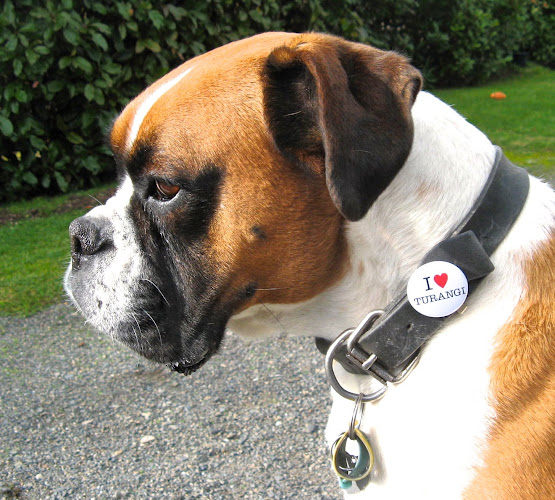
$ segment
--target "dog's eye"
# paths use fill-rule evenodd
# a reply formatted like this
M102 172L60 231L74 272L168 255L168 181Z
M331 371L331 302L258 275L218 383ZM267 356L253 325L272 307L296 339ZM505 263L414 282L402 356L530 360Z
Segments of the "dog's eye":
M161 201L168 201L174 198L178 194L180 190L180 186L168 183L160 180L155 181L156 188L156 192L157 198Z

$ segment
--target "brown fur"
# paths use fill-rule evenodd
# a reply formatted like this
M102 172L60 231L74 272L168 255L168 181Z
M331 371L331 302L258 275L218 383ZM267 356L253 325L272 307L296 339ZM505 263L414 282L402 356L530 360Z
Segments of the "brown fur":
M343 218L337 207L336 185L330 193L329 169L322 166L334 163L335 177L340 178L339 172L362 172L373 168L376 172L365 192L375 191L376 197L401 166L409 149L396 153L412 136L410 109L420 85L420 75L403 57L326 35L270 33L221 47L187 62L159 80L125 109L114 125L111 138L114 151L123 165L141 144L155 147L156 153L147 168L149 176L160 176L169 181L184 168L193 177L210 164L224 171L220 202L209 229L206 242L206 259L217 272L215 286L231 296L254 284L256 288L255 296L240 305L241 310L258 302L279 303L297 303L315 296L338 280L346 268L347 257L343 233ZM373 127L363 136L374 143L359 141L353 147L323 124L313 137L322 142L322 131L332 135L317 147L319 169L305 169L295 158L282 156L272 126L281 121L282 109L270 118L266 108L265 92L271 78L266 75L268 59L278 60L282 51L285 59L297 58L309 67L317 81L332 85L340 83L344 93L336 92L324 103L314 103L325 116L331 110L342 115L350 130L361 128L349 121L354 114ZM126 149L133 118L148 94L189 68L193 69L155 102L145 117L131 149ZM345 159L355 151L366 163L371 158L395 154L385 180L379 178L383 161L378 159L367 169L358 164L352 170ZM339 101L352 91L357 93L349 101L353 110L345 109ZM294 136L300 137L307 131L286 125ZM253 226L263 232L264 238L254 235ZM388 107L387 113L375 110L378 105ZM344 197L350 202L356 197L346 193ZM367 85L365 75L373 81L374 85ZM347 182L362 187L363 182ZM377 120L383 115L387 123ZM382 143L388 143L385 152ZM327 143L339 142L332 147Z
M324 174L310 174L283 158L276 149L264 121L262 105L261 67L272 47L291 35L276 35L253 44L247 40L231 44L192 60L163 79L172 78L189 67L195 69L154 104L144 119L130 155L140 142L156 146L155 160L147 167L149 176L163 176L170 181L184 166L192 177L207 165L222 167L224 172L220 203L209 228L206 242L207 260L217 272L215 285L230 296L252 283L256 284L256 296L241 304L240 310L257 303L294 303L306 300L320 293L332 284L343 274L347 257L342 230L343 220L330 199ZM115 151L124 151L133 116L145 98L144 94L123 112L113 127L112 144ZM264 233L264 239L253 233L253 226Z
M268 58L264 73L264 94L265 116L277 146L284 155L306 169L325 173L330 196L341 213L347 220L360 220L404 164L411 147L413 134L412 118L410 111L421 85L420 73L400 55L345 41L336 37L308 34L294 38L287 43L274 49Z
M500 333L498 338L499 346L494 355L491 367L495 417L490 431L488 447L484 459L484 466L478 470L476 478L466 492L465 499L510 500L520 499L531 500L555 498L555 285L555 234L551 239L531 256L525 267L526 279L526 291L514 313L514 318Z
M339 279L346 268L347 256L343 232L343 216L356 220L364 214L373 198L353 207L348 206L360 193L346 189L355 185L365 195L374 188L376 198L403 163L412 141L411 106L421 86L420 74L402 57L323 35L270 34L235 42L189 61L152 85L150 92L187 69L194 69L155 103L143 121L131 151L127 151L127 137L136 112L148 94L143 93L127 107L112 128L112 147L123 162L140 143L156 147L155 161L147 166L149 176L162 176L169 181L183 168L193 177L210 164L224 171L219 203L206 236L206 259L216 271L214 286L230 296L254 283L257 293L240 304L239 311L257 303L297 303L318 295ZM554 497L555 488L555 386L554 237L531 258L526 267L527 290L510 323L499 334L499 346L491 365L495 412L484 462L464 497L470 499L541 499ZM360 181L360 166L366 162L377 172ZM382 181L383 160L389 155L389 173ZM435 187L423 185L417 188L422 196Z

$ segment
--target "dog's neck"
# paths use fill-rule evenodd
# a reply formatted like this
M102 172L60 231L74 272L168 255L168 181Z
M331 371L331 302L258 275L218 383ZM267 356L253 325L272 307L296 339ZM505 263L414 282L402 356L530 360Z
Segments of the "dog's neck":
M344 328L355 325L369 310L385 307L404 287L426 252L452 232L464 218L483 188L495 159L495 149L486 136L446 105L428 93L422 92L413 107L414 141L408 160L391 184L378 199L363 220L348 224L347 230L350 252L350 271L339 286L338 295L350 297L352 304L357 308L355 324L347 324Z
M245 315L246 321L232 321L229 327L239 333L258 336L264 330L285 329L290 335L315 335L332 340L347 328L356 326L369 311L385 307L406 285L408 279L426 252L452 232L463 219L480 193L494 163L495 149L487 137L445 104L426 92L421 92L413 108L414 140L411 152L403 168L361 221L346 224L346 234L349 250L349 269L338 283L316 297L302 304L280 306L269 305L271 316L265 308Z
M353 272L367 267L365 279L371 287L381 291L379 308L399 292L426 252L455 229L466 215L481 192L495 160L495 150L490 141L477 129L471 125L449 107L429 94L421 93L413 108L415 135L410 156L398 175L373 206L365 218L359 222L348 224L347 232L351 254L351 268Z

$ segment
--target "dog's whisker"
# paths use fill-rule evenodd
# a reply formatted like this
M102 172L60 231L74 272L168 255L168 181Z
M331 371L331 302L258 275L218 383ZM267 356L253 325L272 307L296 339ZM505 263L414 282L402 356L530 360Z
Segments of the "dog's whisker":
M277 317L266 304L259 300L255 297L255 300L267 310L269 314L273 317L280 327L284 333L288 334L287 330Z
M137 345L144 353L144 345L143 347L144 342L140 342L139 338L139 334L142 334L142 331L139 322L136 317L132 312L131 315L137 325L139 333L138 335L137 332L133 326L132 327L134 333L136 338Z
M137 346L140 346L139 339L139 337L135 328L132 324L131 327L133 331L135 338L136 338Z
M159 328L156 322L153 318L147 311L143 309L143 312L147 315L154 325L157 331L159 338L160 344L160 346L163 350L163 343L161 333Z
M103 203L95 197L91 195L87 195L91 198L98 203L99 206L101 206L105 204Z
M170 305L170 304L160 289L154 282L149 279L145 278L141 278L140 281L144 281L149 283L157 290L164 300L169 307Z

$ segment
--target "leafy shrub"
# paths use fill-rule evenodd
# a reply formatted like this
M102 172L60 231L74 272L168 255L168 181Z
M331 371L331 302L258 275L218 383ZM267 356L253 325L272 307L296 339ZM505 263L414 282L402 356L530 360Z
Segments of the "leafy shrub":
M483 81L500 72L512 61L513 53L518 49L524 22L524 14L521 0L477 0L467 1L463 0L452 3L458 8L450 11L446 24L439 29L446 34L445 42L432 48L430 52L439 54L435 60L427 63L425 67L430 67L430 62L434 64L433 78L443 85L465 85ZM416 51L425 51L428 47L422 44L416 47ZM440 9L443 2L432 0L436 8Z
M447 2L443 0L399 0L380 2L360 2L361 6L357 12L364 21L366 39L361 39L381 48L396 50L409 56L413 62L423 73L428 86L461 86L483 81L504 69L511 62L513 53L518 48L523 27L526 21L524 14L524 0L454 0Z
M533 60L550 68L555 69L555 6L550 2L542 0L528 0L526 5L527 23L526 36L522 44L521 49L529 54Z
M268 30L307 31L326 31L383 48L398 50L408 55L423 72L429 84L443 85L466 84L482 80L506 67L514 51L525 42L536 56L553 61L553 9L536 0L386 0L379 2L359 0L189 0L175 5L162 0L4 0L0 20L0 201L38 194L65 191L101 182L113 174L111 155L103 140L116 114L143 88L186 59L233 40ZM528 29L529 37L523 36L531 23L538 23L539 29ZM550 47L542 49L543 40L551 40Z
M187 2L193 6L187 9L162 2L140 1L60 0L17 0L5 0L0 17L0 171L0 201L45 192L66 191L102 181L112 170L109 151L104 142L104 137L114 117L139 91L182 61L218 45L261 31L279 29L294 6L293 1L288 8L281 8L278 2L262 0ZM302 24L299 13L295 13L297 24Z

